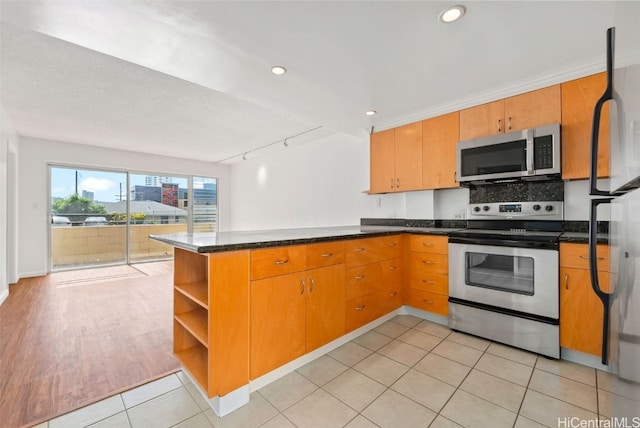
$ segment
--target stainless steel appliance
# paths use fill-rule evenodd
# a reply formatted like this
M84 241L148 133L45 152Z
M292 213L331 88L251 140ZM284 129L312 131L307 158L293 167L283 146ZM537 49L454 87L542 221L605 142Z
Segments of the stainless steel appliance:
M595 106L592 132L590 194L598 197L591 200L590 233L589 240L591 281L593 290L603 303L604 311L602 339L602 364L608 364L613 373L610 415L615 418L632 417L634 421L640 421L640 192L640 99L640 7L636 7L632 17L633 25L623 25L619 28L610 28L607 32L607 89ZM598 205L610 204L611 214L609 243L611 264L611 292L604 291L600 286L596 273L598 269L596 253ZM601 108L610 100L610 172L609 189L600 189L596 174L597 168L598 136ZM634 46L636 54L623 66L617 67L614 61L614 47L617 32L622 46ZM629 23L628 11L620 22Z
M523 179L544 179L550 176L557 176L561 173L560 144L560 128L558 124L546 126L459 142L457 146L457 161L458 181L462 183L480 184L492 181L505 181Z
M559 237L561 233L563 216L563 201L543 201L539 202L505 202L468 205L468 229L454 232L449 236L449 324L451 328L556 358L560 357L559 333Z

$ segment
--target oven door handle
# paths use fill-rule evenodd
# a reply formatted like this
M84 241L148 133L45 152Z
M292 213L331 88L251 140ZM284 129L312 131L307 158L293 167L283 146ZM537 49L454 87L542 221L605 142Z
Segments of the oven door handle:
M558 242L545 241L515 240L506 238L502 239L481 238L463 237L455 237L451 236L447 239L449 244L461 244L480 245L502 247L525 248L558 250L559 246Z
M607 204L611 202L613 198L591 199L589 227L589 264L591 281L591 285L595 293L602 302L604 311L603 318L602 351L602 364L608 365L609 343L609 329L610 307L612 300L612 293L608 292L604 292L600 286L598 275L597 256L597 207L601 204Z

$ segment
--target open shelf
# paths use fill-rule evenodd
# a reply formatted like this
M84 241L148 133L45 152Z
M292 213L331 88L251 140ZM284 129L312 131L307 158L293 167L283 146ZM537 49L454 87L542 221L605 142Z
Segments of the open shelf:
M181 284L175 284L175 289L182 294L201 306L208 311L208 285L207 281L203 281Z
M208 354L207 349L201 345L197 344L195 346L180 351L176 351L175 354L182 364L195 378L200 385L206 390L208 375Z
M208 312L203 309L195 309L195 310L179 314L175 314L175 320L181 325L201 343L206 348L208 348Z

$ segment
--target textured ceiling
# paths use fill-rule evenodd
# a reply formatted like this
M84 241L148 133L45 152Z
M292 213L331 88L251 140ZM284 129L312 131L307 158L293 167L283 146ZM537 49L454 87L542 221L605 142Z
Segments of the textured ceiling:
M630 28L640 27L640 2L524 2L466 1L467 13L460 22L443 26L435 19L448 2L414 1L255 2L187 1L1 1L0 101L20 134L212 161L238 161L241 154L273 143L315 128L290 144L339 131L364 137L372 125L381 129L603 70L606 28L615 24L621 36ZM627 38L619 37L618 58L637 54ZM276 77L268 71L273 64L285 65L289 71L286 76ZM369 119L362 112L374 108L380 113Z

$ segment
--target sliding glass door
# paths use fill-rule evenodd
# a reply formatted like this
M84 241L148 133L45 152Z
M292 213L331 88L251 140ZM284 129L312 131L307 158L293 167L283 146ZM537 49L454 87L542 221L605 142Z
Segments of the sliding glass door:
M149 235L189 232L212 232L216 230L217 220L217 179L209 177L184 177L165 175L155 175L58 166L50 166L50 239L51 271L108 265L171 259L173 255L173 247L150 239Z

